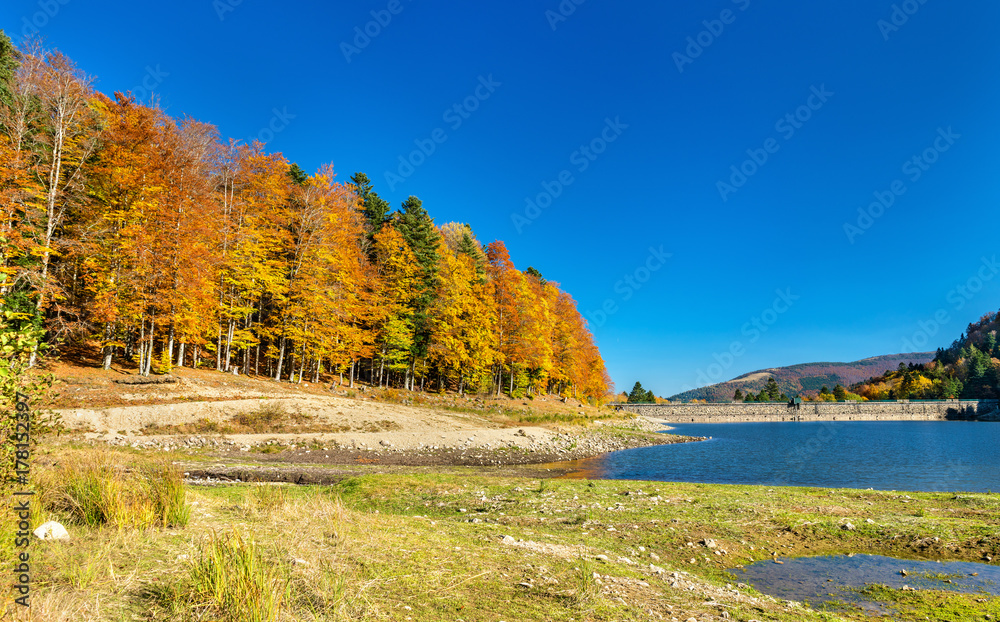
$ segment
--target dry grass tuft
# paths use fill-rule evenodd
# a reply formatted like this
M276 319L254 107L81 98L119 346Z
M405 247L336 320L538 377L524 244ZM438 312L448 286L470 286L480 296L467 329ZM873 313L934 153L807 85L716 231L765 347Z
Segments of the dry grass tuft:
M65 452L54 465L39 470L37 478L43 509L64 514L70 522L91 526L110 525L118 528L183 527L189 521L190 509L185 501L185 491L180 470L166 461L149 459L128 454L91 450Z

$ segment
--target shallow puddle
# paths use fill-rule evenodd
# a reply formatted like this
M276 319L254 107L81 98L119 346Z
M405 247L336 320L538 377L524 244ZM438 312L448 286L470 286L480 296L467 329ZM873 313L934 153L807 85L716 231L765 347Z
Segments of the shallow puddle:
M824 603L846 603L874 611L884 611L878 602L869 600L855 590L870 584L878 584L899 589L905 586L919 590L930 589L956 592L1000 595L1000 567L972 562L950 562L918 561L867 555L782 558L780 564L769 560L730 570L741 582L749 584L761 592L783 600L801 601L817 608Z

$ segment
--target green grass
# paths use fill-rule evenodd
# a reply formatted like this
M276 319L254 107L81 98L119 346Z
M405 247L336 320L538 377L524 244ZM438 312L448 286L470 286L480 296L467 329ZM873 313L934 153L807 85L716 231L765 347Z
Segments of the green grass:
M832 553L868 553L907 558L977 560L1000 549L1000 499L996 495L921 493L594 480L519 479L474 469L452 468L356 476L333 486L228 486L188 488L190 519L184 530L122 530L81 522L71 529L71 542L33 544L39 620L280 620L551 620L579 622L593 620L718 619L723 610L735 621L772 620L801 622L868 619L862 610L822 611L793 607L740 586L730 569L755 560ZM1000 599L928 590L909 592L869 586L869 593L893 612L891 620L979 620L1000 614ZM119 451L112 462L121 465L140 458ZM700 544L706 537L717 541L716 550ZM650 563L667 571L656 575ZM858 529L841 529L846 520Z
M190 581L189 594L194 609L208 609L215 617L234 622L273 622L278 619L288 600L290 577L280 564L266 558L253 539L234 529L222 535L213 534L199 546L198 554L190 569ZM181 597L188 596L182 588L173 593Z

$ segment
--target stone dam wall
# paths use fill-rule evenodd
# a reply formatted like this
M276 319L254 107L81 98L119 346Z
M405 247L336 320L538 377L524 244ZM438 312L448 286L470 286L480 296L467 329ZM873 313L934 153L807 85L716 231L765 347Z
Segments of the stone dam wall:
M805 402L795 406L784 403L737 403L679 404L621 404L614 406L619 410L654 419L674 423L774 422L779 421L897 421L996 420L1000 419L997 400L972 400L910 401L903 400L878 402Z

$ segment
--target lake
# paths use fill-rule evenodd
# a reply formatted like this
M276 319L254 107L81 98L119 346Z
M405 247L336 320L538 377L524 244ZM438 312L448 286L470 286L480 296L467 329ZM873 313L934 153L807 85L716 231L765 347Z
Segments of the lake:
M710 424L670 424L672 434L713 437L706 441L633 449L569 463L572 477L737 484L837 487L886 490L991 492L1000 490L1000 422L929 421L850 422L846 421Z

